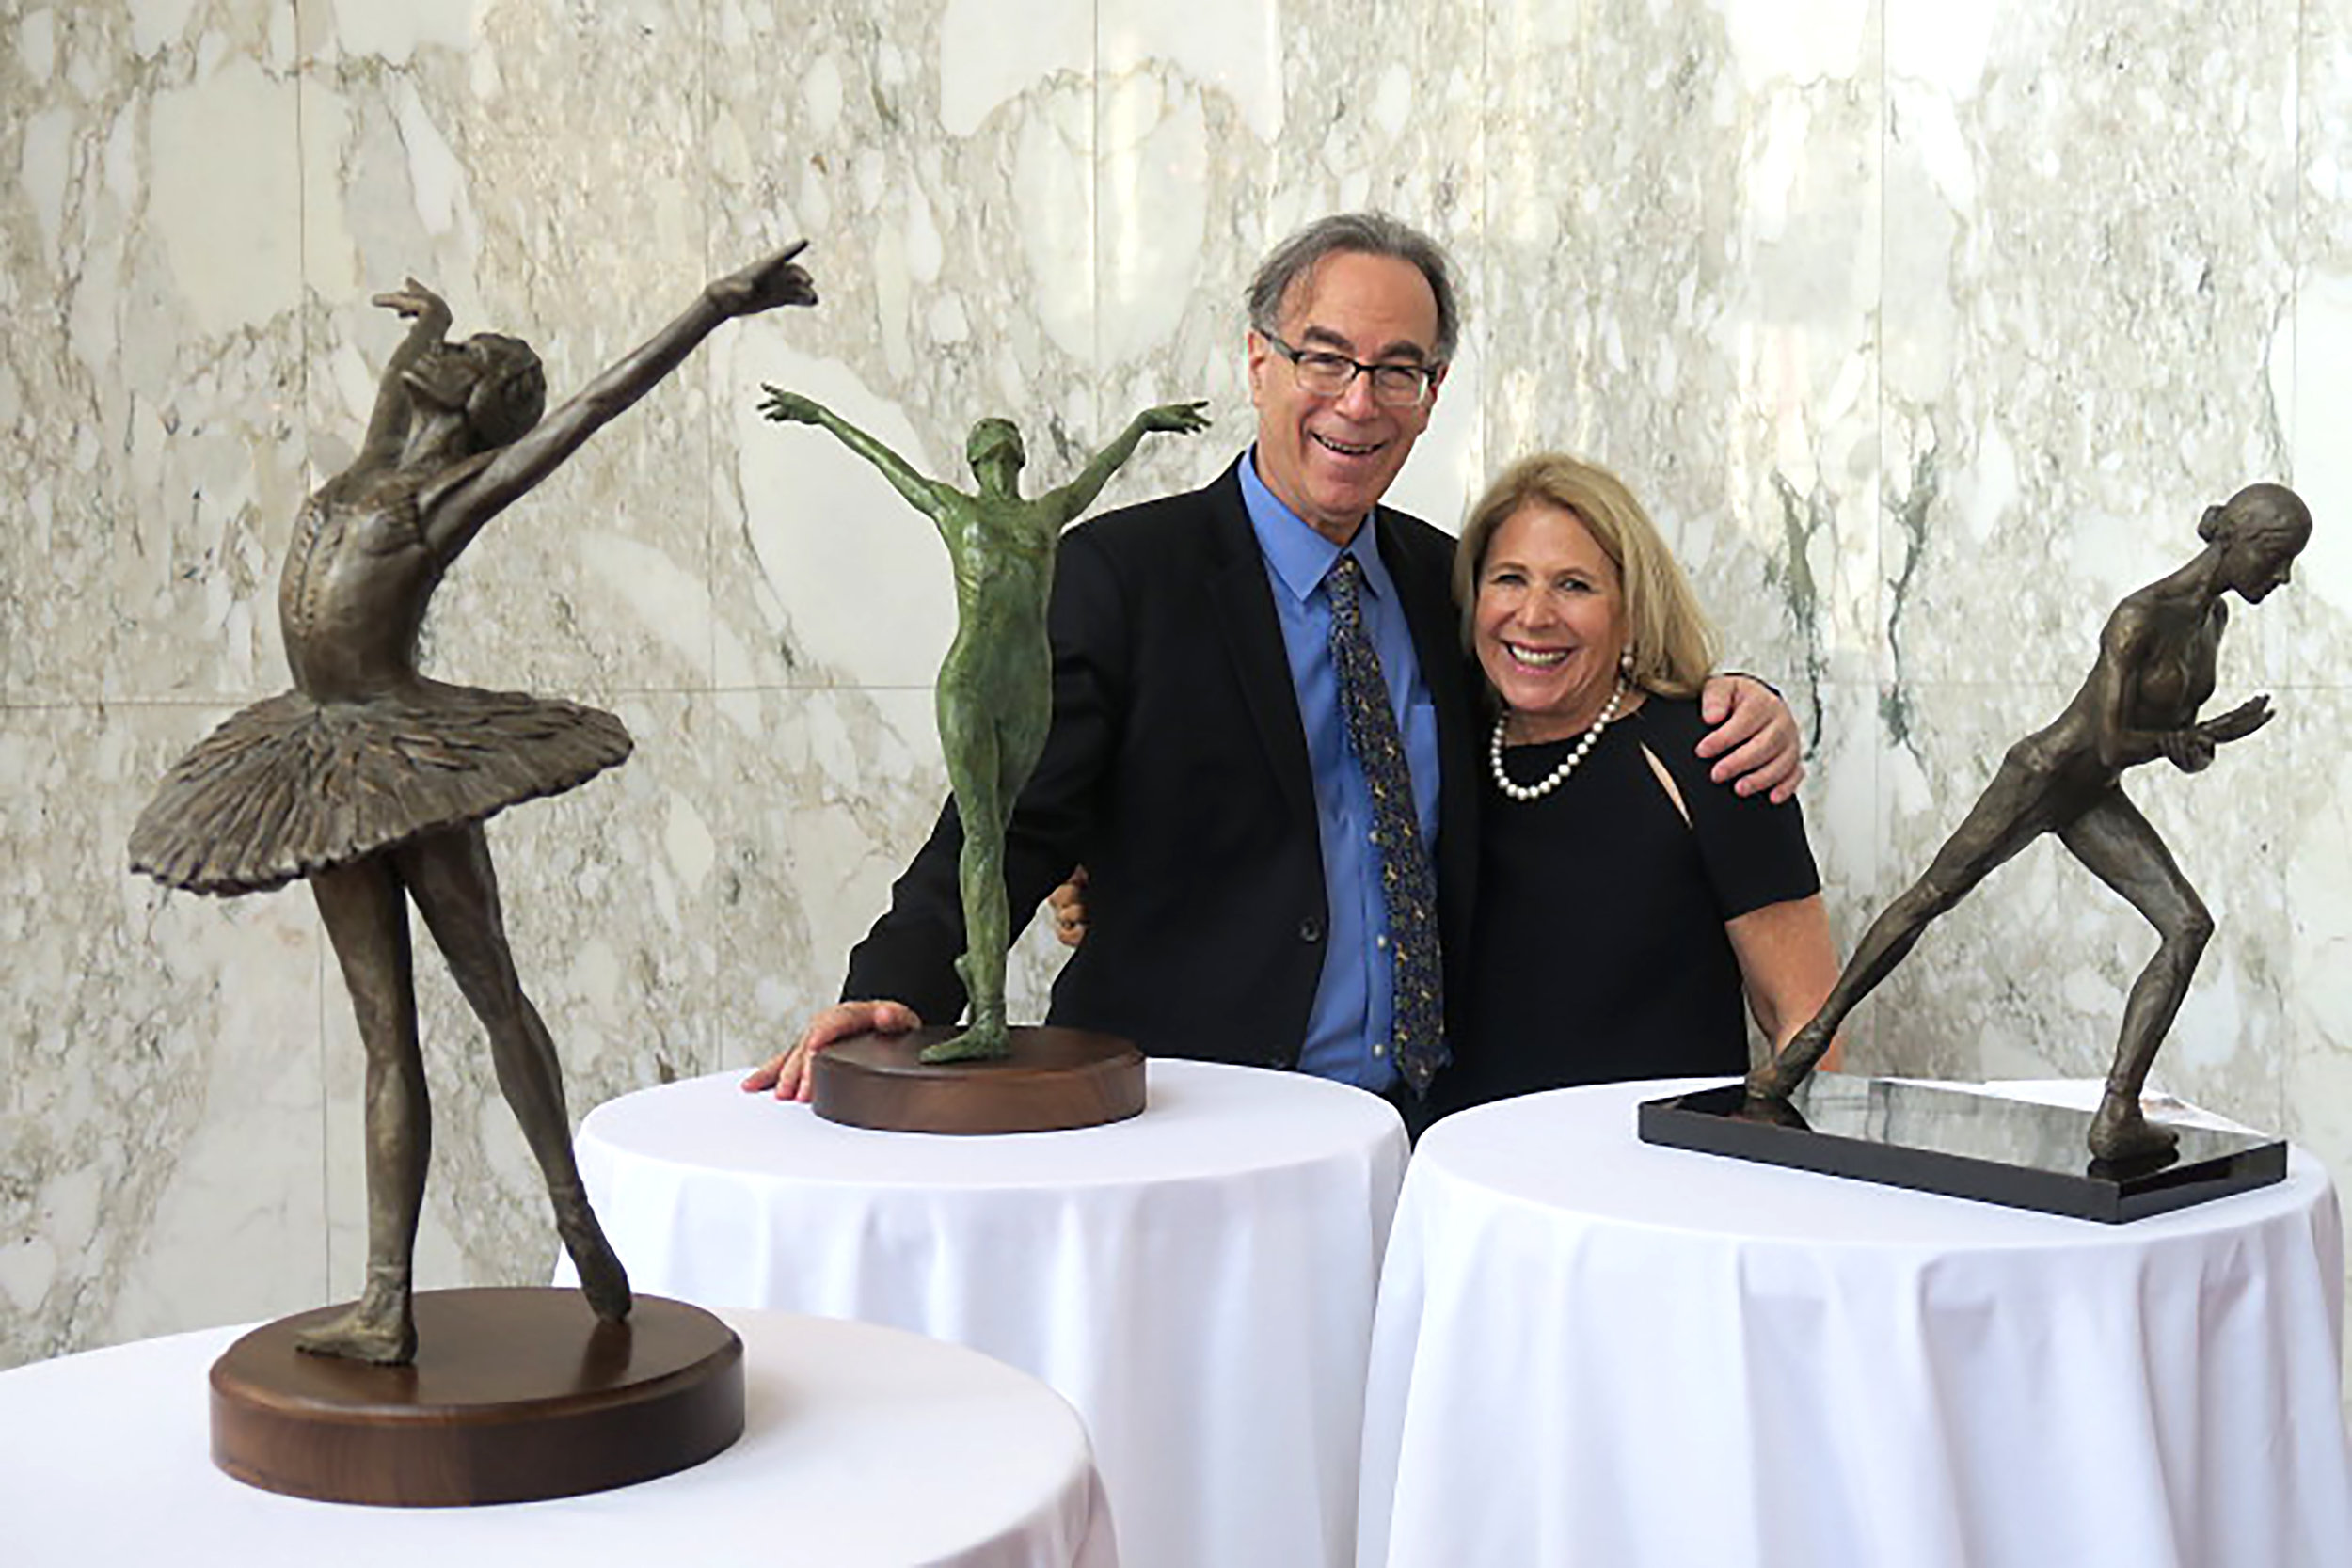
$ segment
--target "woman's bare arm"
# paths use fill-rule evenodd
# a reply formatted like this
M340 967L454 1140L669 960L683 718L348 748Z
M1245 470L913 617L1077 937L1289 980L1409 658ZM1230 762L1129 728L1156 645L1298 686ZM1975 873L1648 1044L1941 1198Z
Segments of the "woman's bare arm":
M1840 970L1820 895L1768 905L1730 920L1725 927L1741 972L1750 1010L1774 1052L1817 1015L1836 981ZM1837 1071L1842 1060L1842 1042L1834 1040L1819 1066Z

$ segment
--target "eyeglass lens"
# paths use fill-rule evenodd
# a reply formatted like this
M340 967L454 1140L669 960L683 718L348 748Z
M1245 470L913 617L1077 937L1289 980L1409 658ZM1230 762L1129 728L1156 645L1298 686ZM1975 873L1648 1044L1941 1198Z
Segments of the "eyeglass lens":
M1422 367L1403 365L1362 366L1343 356L1310 352L1298 354L1293 362L1300 386L1317 395L1343 395L1359 370L1370 377L1375 400L1385 404L1406 405L1422 402L1430 372Z

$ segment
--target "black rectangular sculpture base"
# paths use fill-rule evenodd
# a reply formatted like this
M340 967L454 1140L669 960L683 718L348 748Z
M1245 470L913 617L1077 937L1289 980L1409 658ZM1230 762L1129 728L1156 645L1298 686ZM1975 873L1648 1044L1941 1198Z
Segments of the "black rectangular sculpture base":
M1785 1105L1750 1101L1740 1083L1641 1103L1637 1124L1642 1141L2106 1223L2126 1222L2280 1181L2286 1170L2286 1143L2275 1137L2179 1126L2180 1145L2171 1158L2113 1166L2092 1160L2086 1146L2090 1112L2005 1098L1967 1087L1818 1072Z

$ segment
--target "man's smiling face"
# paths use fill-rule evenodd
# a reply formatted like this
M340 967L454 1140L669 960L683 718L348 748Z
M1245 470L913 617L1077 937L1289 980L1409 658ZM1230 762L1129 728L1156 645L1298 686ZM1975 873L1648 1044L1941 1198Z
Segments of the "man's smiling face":
M1258 419L1257 471L1274 495L1327 537L1343 545L1388 489L1428 420L1438 387L1413 407L1385 406L1375 401L1369 376L1358 375L1339 396L1318 396L1300 388L1291 363L1253 330L1248 342L1248 374ZM1294 284L1284 303L1279 335L1294 349L1337 353L1362 363L1431 364L1438 327L1436 297L1421 270L1404 259L1342 251L1326 257Z

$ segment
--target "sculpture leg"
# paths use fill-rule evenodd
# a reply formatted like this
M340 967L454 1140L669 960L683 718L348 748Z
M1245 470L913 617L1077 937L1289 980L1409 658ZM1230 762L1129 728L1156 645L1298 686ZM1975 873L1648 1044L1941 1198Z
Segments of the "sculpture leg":
M1009 1053L1005 994L1006 954L1010 939L1009 910L1003 874L1004 837L1012 798L1001 789L998 736L993 723L954 689L943 673L939 702L940 727L963 840L959 861L959 886L964 918L965 950L954 965L969 997L970 1021L963 1032L923 1050L921 1059L928 1063L1001 1059Z
M599 1317L626 1318L632 1300L625 1271L601 1232L578 1173L562 1083L560 1062L546 1026L519 985L503 925L495 873L483 827L478 823L411 841L395 852L408 888L464 996L489 1036L497 1079L546 1180L560 1236L578 1270L583 1291Z
M387 1365L413 1360L415 1337L411 1313L412 1259L430 1157L430 1110L417 1031L406 909L399 881L384 860L373 858L312 877L311 891L343 975L365 1052L365 1163L368 1202L368 1263L363 1295L347 1313L296 1338L299 1350Z
M1785 1099L1794 1092L1827 1050L1846 1017L1903 960L1933 921L1952 909L1986 877L2050 828L2047 796L2036 786L2037 775L2007 759L1993 783L1938 852L1924 874L1879 914L1861 939L1818 1014L1790 1037L1775 1056L1749 1073L1748 1093L1762 1099Z
M2116 1053L2089 1139L2092 1155L2108 1162L2169 1153L2179 1142L2175 1131L2147 1122L2139 1099L2156 1052L2174 1020L2214 927L2212 918L2152 826L2118 787L2063 832L2060 838L2080 862L2134 906L2160 932L2160 948L2135 982L2126 1004Z

